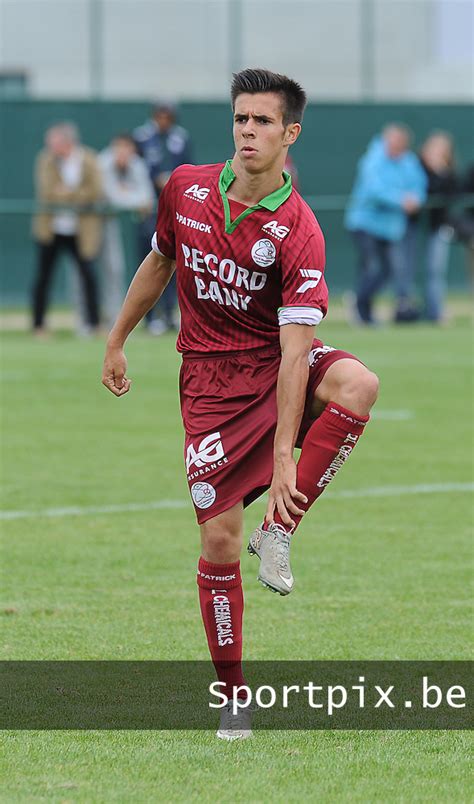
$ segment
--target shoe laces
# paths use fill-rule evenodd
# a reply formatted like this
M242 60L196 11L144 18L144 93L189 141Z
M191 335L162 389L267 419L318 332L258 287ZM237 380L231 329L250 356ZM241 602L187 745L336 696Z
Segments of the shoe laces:
M289 572L289 555L290 535L280 523L271 523L267 529L273 534L276 550L277 561L279 569L285 572Z

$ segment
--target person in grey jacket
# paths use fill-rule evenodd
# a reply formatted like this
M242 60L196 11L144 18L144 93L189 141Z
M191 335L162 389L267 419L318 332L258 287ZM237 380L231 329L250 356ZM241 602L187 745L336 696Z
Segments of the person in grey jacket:
M107 148L99 154L99 162L102 174L104 194L106 202L118 211L125 210L136 211L143 220L151 214L155 203L155 194L145 161L136 153L135 142L129 134L118 134ZM102 270L104 293L104 302L103 306L107 324L112 326L123 302L125 283L125 258L119 219L115 214L105 220L102 254Z

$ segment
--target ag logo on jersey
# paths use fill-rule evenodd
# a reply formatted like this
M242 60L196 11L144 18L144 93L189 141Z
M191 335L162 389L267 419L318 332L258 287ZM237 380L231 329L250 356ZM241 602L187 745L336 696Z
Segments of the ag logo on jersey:
M196 506L201 509L207 509L213 504L217 496L215 488L210 483L204 482L195 482L191 488L191 492L192 498Z
M184 196L193 200L197 201L202 204L206 200L211 188L201 187L197 184L194 184L184 191Z
M274 244L269 239L260 239L252 246L251 255L255 263L261 267L268 267L274 263L276 256L276 249Z
M206 464L213 464L225 457L220 432L217 431L203 438L199 444L197 452L192 442L187 448L186 461L186 468L187 474L194 463L198 468L202 467Z
M284 239L288 234L290 230L289 227L283 225L279 225L277 220L272 220L262 226L262 230L273 236L280 241Z

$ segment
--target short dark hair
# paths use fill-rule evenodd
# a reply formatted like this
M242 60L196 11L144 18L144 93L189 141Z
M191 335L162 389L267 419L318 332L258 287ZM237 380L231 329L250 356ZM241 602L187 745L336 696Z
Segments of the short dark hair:
M231 88L231 96L232 108L234 109L237 96L244 93L254 94L258 93L273 92L281 96L283 104L283 123L286 127L290 123L296 122L301 123L307 100L306 94L300 84L284 75L278 74L262 68L248 68L238 73L234 73Z

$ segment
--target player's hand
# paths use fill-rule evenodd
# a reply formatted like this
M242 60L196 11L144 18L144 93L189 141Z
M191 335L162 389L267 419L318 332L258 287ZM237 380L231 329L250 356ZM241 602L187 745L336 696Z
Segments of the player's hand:
M290 514L301 516L306 512L297 505L301 503L306 504L308 501L306 496L297 490L296 485L296 464L293 458L285 459L275 459L274 470L271 486L269 492L268 504L265 516L265 521L269 523L273 521L275 510L277 510L285 526L291 528L295 527L295 523Z
M127 365L127 361L123 349L115 347L108 347L105 356L102 375L102 384L117 397L123 396L130 390L131 384L131 380L126 377Z

